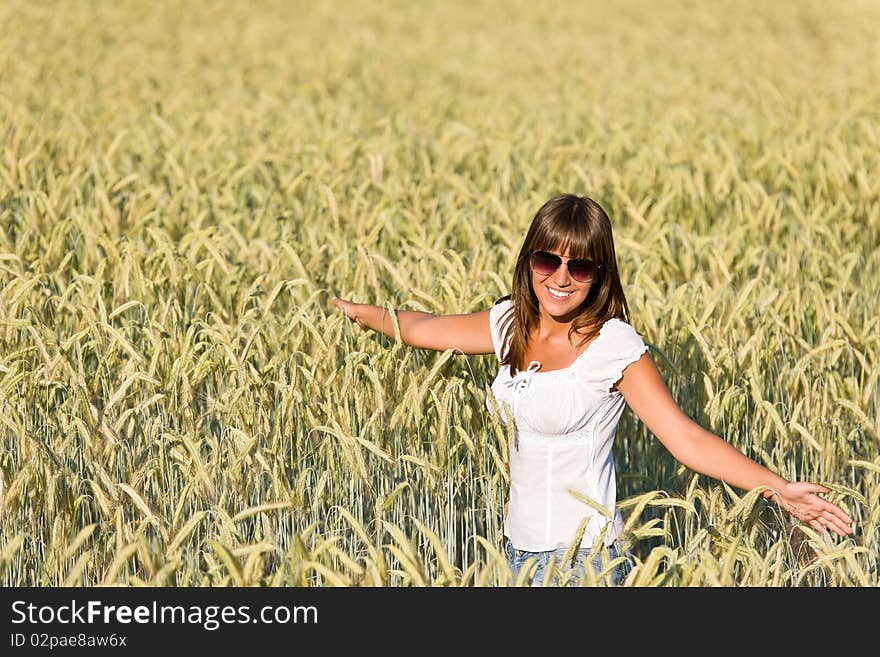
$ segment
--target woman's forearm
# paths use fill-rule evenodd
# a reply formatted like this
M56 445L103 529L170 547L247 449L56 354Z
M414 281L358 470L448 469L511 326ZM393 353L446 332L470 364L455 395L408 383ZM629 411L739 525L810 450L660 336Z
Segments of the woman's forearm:
M357 322L360 326L379 332L391 338L395 337L393 321L387 308L370 304L356 304L353 311ZM411 344L412 327L416 322L435 315L430 313L419 311L394 309L403 343Z
M678 455L673 455L685 466L697 472L725 482L740 489L749 490L759 486L766 486L770 489L763 492L764 497L771 497L774 491L781 491L789 481L754 461L722 439L695 423L691 422L689 440L685 441L685 446Z

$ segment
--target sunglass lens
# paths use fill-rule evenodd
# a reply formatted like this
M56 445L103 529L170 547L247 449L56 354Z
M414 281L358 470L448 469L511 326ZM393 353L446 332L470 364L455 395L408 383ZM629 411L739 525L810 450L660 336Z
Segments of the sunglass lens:
M562 260L556 255L544 252L534 252L531 260L534 271L538 274L544 276L552 274L557 270Z
M569 272L574 279L580 282L585 282L594 278L597 271L597 267L593 261L577 259L568 261Z

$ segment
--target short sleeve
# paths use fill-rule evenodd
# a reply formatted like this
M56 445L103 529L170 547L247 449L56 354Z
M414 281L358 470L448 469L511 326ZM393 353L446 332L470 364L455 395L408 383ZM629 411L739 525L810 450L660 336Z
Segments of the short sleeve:
M609 392L612 386L620 380L626 367L640 358L648 349L638 332L629 324L616 318L607 321L603 327L601 333L603 343L601 364L598 372L603 391Z
M490 308L489 317L490 331L494 349L496 356L500 362L503 356L501 347L502 337L502 328L512 306L512 302L509 298L497 303ZM508 321L508 332L510 324Z

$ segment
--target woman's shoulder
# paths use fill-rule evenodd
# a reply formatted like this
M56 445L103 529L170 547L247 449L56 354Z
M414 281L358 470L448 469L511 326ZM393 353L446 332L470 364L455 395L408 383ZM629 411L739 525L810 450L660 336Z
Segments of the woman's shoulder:
M494 323L497 323L506 317L509 311L512 307L512 299L510 295L507 295L496 300L490 309L490 317Z
M512 306L512 296L509 294L499 298L495 300L492 307L493 309L500 308L505 309Z
M504 328L508 327L506 332L507 338L506 342L509 342L510 338L509 322L507 321L512 305L512 300L509 294L497 300L490 309L489 315L490 321L490 331L494 348L496 355L500 361L503 356L502 345Z
M611 360L628 359L647 350L647 346L639 332L628 322L622 318L614 317L605 321L600 331L600 335L602 347L601 351Z
M578 370L584 380L593 384L603 393L615 393L614 387L627 365L639 359L648 347L634 327L622 318L614 317L605 321L601 326L599 335L586 351L589 355L583 360L585 361Z
M637 340L641 341L641 337L637 330L628 322L624 318L612 317L605 321L600 330L600 334L605 338L606 342L629 341Z
M602 327L603 331L607 330L611 332L625 332L629 330L635 330L633 326L629 322L622 318L618 317L611 317L605 321Z

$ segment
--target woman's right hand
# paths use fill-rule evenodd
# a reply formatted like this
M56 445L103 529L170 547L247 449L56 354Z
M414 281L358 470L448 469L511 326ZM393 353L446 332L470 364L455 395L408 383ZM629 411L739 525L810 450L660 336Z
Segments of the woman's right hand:
M357 303L337 298L334 295L331 299L331 303L342 311L349 320L355 323L360 327L362 331L367 329L362 320L359 314L359 308L363 305Z
M818 496L830 492L826 487L810 482L790 482L779 492L774 490L772 496L783 509L800 520L809 524L820 533L824 533L828 529L844 537L853 534L852 519L840 507Z

